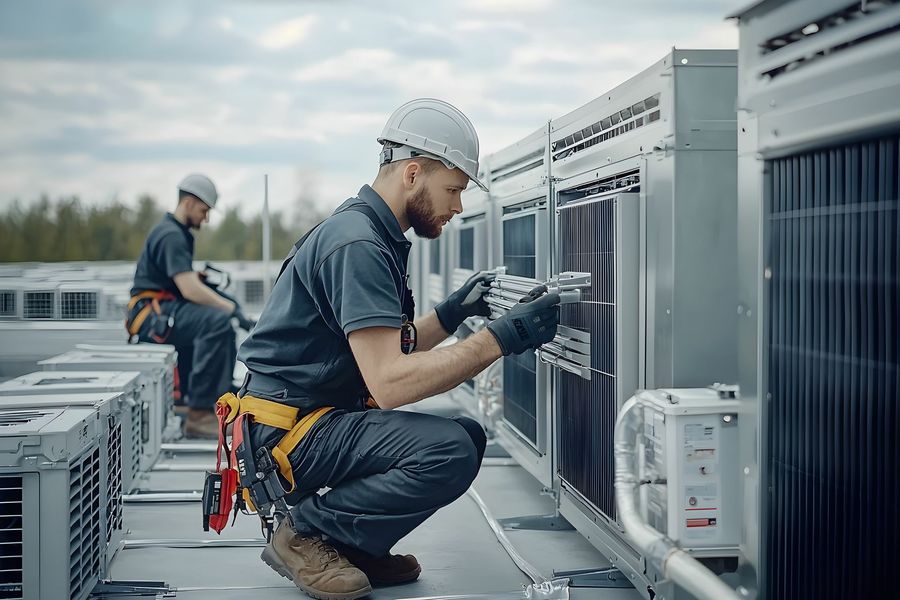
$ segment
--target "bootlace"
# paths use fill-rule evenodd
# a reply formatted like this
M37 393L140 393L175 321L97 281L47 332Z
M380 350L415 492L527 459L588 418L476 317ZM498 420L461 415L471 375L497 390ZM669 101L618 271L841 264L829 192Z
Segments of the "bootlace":
M318 554L323 566L335 562L340 561L341 557L337 550L319 538L314 538L313 543L314 547L318 550Z

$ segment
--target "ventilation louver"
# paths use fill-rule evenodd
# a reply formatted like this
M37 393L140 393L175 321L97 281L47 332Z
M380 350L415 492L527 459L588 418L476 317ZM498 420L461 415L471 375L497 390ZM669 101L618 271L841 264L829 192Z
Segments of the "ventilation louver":
M0 475L0 599L23 599L23 560L24 553L23 536L23 480L21 475ZM4 423L0 419L0 427Z
M70 512L69 549L69 570L70 599L75 600L83 597L92 590L101 571L101 528L99 508L101 504L100 479L100 449L96 448L70 468L69 508Z
M56 315L56 291L32 291L26 290L23 294L23 318L28 319L53 319Z
M474 227L465 227L459 229L458 265L459 268L471 270L475 269L474 231Z
M18 315L17 296L17 292L13 290L0 290L0 317L14 317Z
M551 144L551 153L554 161L565 158L598 144L660 119L660 95L656 94L613 113L602 119Z

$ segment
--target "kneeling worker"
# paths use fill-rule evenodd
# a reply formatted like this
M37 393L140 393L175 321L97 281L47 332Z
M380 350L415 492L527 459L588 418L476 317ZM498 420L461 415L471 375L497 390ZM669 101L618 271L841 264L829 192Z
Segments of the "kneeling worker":
M200 273L193 270L194 239L191 229L199 230L217 201L217 191L212 181L204 175L193 174L184 178L179 185L177 207L173 213L167 213L149 234L137 263L126 325L130 335L143 342L172 344L184 356L193 348L193 362L187 386L188 411L184 426L186 438L217 439L217 421L213 412L215 402L222 390L231 387L236 353L235 333L231 323L231 317L237 318L239 325L248 330L255 324L243 314L233 301L224 298L202 282Z
M297 487L288 497L292 518L282 520L261 558L312 597L328 600L360 598L371 591L371 585L403 583L417 579L421 569L414 556L389 554L395 543L467 490L478 472L485 447L485 433L477 422L464 416L451 419L415 412L391 410L449 390L475 375L502 356L535 348L554 338L559 318L559 295L549 294L517 306L483 330L456 344L432 350L469 316L490 314L483 295L493 275L480 273L413 325L414 307L405 272L411 244L403 234L411 227L421 237L435 239L453 216L462 212L461 193L471 180L486 188L478 179L478 138L470 121L452 105L433 99L419 99L403 105L390 118L379 140L382 145L379 175L300 241L288 259L256 326L238 353L250 371L235 401L257 421L248 426L252 447L280 450L289 463L285 480ZM291 427L306 434L285 436ZM323 495L315 493L326 485L330 490ZM305 418L308 428L296 426Z

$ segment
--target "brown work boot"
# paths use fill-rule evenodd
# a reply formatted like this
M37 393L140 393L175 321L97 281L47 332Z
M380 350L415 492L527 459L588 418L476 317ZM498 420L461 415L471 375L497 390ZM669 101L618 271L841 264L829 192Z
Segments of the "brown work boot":
M295 585L311 597L323 600L352 600L366 596L371 592L372 588L365 574L353 565L332 546L317 536L303 536L295 532L287 521L282 521L261 555L263 561L282 576L293 581Z
M205 410L190 409L184 419L184 436L189 439L201 439L218 440L218 420L213 412Z
M366 575L373 586L393 585L415 581L421 572L421 567L414 555L394 555L388 554L378 557L371 555L360 550L341 544L335 543L335 547Z

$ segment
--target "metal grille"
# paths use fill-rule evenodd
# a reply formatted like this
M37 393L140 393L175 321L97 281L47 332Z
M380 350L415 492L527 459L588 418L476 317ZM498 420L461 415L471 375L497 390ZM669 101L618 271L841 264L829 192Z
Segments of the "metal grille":
M526 352L520 355L512 355L504 358L503 369L504 419L513 426L535 445L537 444L536 432L537 426L536 403L536 355L532 352Z
M660 94L656 94L611 114L603 119L552 143L551 148L553 161L559 160L642 126L660 119L660 112L657 108L660 102Z
M100 484L100 450L96 448L89 452L76 464L71 467L70 474L69 508L70 530L69 534L70 600L80 600L88 595L93 588L99 577L101 566L101 553L103 553L100 536Z
M17 315L16 297L17 295L15 291L4 290L0 290L0 316L9 317Z
M769 598L882 597L886 579L899 563L900 512L896 509L900 491L900 411L897 404L900 397L900 318L896 309L900 304L900 180L900 137L893 137L834 147L768 162L766 221L768 230L766 278L769 313L765 326L768 336L767 435L764 439L768 471L765 529L767 554L764 558L764 587ZM832 565L841 565L841 577L832 577Z
M108 478L106 483L107 491L106 514L106 543L110 543L114 531L121 529L123 524L122 473L122 434L121 421L115 417L109 417L109 424L108 452L107 459L108 463L107 474Z
M23 585L23 480L21 476L13 476L5 475L0 477L0 599L22 599L24 594Z
M55 317L55 292L51 291L25 291L23 294L23 318L28 319L51 319Z
M264 300L264 281L260 279L254 279L244 281L244 302L247 304L262 304Z
M174 372L177 366L171 371L166 373L164 383L164 405L165 409L162 413L162 417L159 424L160 433L164 432L167 425L167 420L174 404Z
M459 268L474 270L474 227L467 227L459 230L459 255L458 253Z
M98 307L98 293L86 291L68 292L65 291L60 293L60 318L76 320L95 319L99 318Z
M429 274L441 274L441 249L439 240L435 239L430 242L429 246L430 250L429 263Z
M614 198L575 205L558 211L560 271L591 272L591 289L582 291L582 302L561 307L560 320L563 325L590 333L592 379L587 380L573 374L560 371L557 380L559 405L559 474L608 517L615 518L613 436L617 411L616 372L616 284L615 261L616 237L616 202Z
M134 478L139 477L141 456L143 452L143 439L142 428L143 410L140 402L136 401L129 409L131 412L131 433L132 447L124 450L128 453L128 458L130 465L130 472Z
M536 277L536 245L535 214L508 219L503 222L503 263L507 268L507 273L511 275L532 278Z
M503 361L503 369L504 419L536 445L536 358L533 352L527 352L521 355L505 357ZM503 263L507 268L507 273L511 275L534 278L536 271L536 245L535 214L508 219L503 222Z

